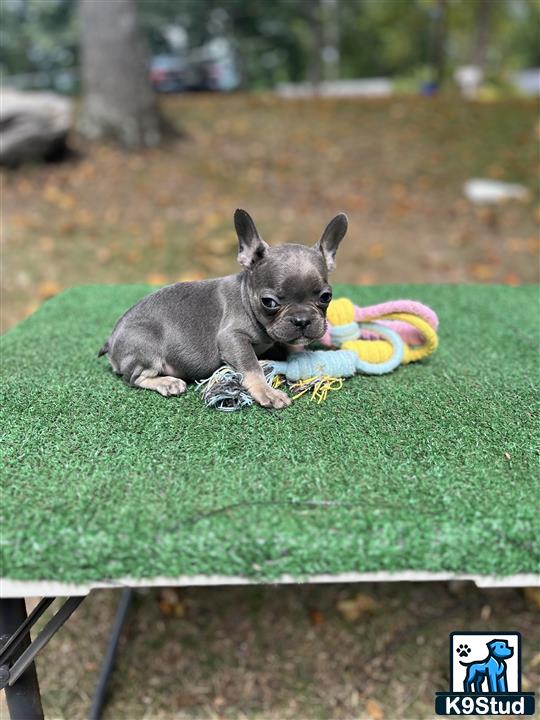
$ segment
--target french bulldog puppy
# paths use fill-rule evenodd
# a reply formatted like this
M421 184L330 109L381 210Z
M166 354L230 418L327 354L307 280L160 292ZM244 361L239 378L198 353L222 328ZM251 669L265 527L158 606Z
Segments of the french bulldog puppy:
M237 209L233 218L239 242L238 260L243 270L235 275L194 282L180 282L162 288L141 299L118 320L110 336L99 352L100 357L106 353L114 371L132 386L154 390L166 397L185 393L187 380L198 380L208 377L223 364L228 364L243 375L243 384L257 402L264 407L283 408L290 404L290 398L283 392L268 386L257 358L274 346L284 346L287 351L297 351L325 334L326 312L332 296L327 274L334 268L336 251L347 230L348 224L346 214L338 214L327 226L318 242L312 247L294 244L271 248L261 237L251 217L246 211Z

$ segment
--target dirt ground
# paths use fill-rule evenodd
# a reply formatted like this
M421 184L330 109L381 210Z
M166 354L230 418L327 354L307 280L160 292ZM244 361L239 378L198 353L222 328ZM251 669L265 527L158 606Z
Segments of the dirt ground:
M538 621L538 598L519 590L480 590L470 583L383 583L379 584L297 586L138 591L130 611L120 647L117 667L112 679L105 719L192 720L198 719L291 720L417 720L434 717L434 692L448 689L448 633L457 630L518 629L523 635L523 690L540 689L540 625ZM77 719L86 718L119 591L97 591L87 598L61 632L56 635L37 661L47 718Z
M128 155L105 145L86 145L73 138L77 157L67 163L22 169L2 174L3 284L2 309L4 328L12 326L61 289L78 283L147 282L158 284L236 271L236 242L231 217L236 206L247 208L254 216L265 239L274 244L290 241L314 243L328 220L339 210L349 213L351 230L339 253L335 280L365 284L396 282L500 282L512 284L538 281L538 193L536 172L539 128L535 102L515 100L493 104L470 104L454 98L400 98L371 101L351 100L289 101L268 96L197 96L168 98L164 110L184 131L184 137L158 149ZM530 192L529 200L492 207L476 207L464 198L463 183L474 176L524 183Z
M454 98L400 98L372 101L345 100L287 101L268 96L196 96L166 99L164 112L183 127L184 137L158 149L128 155L106 145L86 145L74 137L76 157L62 164L30 167L2 174L3 328L10 328L63 288L80 283L150 282L157 284L236 271L232 211L238 206L249 209L269 243L314 242L331 216L342 209L350 215L350 233L339 253L335 280L365 284L396 282L499 282L513 284L538 282L538 115L535 103L516 100L494 104L466 104ZM389 719L433 717L434 692L448 688L448 632L461 629L517 629L524 634L523 690L538 689L540 671L538 597L518 590L480 590L469 584L389 584L199 589L138 592L128 620L106 715L109 720L227 718L250 720ZM38 659L47 717L75 720L86 715L118 595L115 591L93 593ZM528 200L491 207L474 206L463 196L463 183L474 176L524 183L530 191Z

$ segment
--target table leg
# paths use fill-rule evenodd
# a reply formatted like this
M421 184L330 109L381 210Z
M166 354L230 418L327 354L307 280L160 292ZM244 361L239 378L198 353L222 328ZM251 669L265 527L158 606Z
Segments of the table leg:
M104 709L110 676L111 676L121 634L126 620L127 614L133 595L133 589L129 588L125 588L122 593L116 614L108 645L93 700L88 720L100 720Z
M12 686L8 685L5 687L6 699L11 720L40 720L44 718L35 663L31 663ZM23 598L0 599L0 649L27 618L25 602ZM17 658L30 646L30 635L28 634L21 641L17 649ZM1 666L0 673L7 673L7 667Z

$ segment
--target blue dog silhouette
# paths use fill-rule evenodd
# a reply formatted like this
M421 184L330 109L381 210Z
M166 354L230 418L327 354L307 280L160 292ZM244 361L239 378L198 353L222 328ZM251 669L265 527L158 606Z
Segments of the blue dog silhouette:
M487 679L488 683L488 692L495 693L508 691L506 674L507 670L505 659L512 657L513 653L513 648L509 647L506 640L494 639L487 643L489 654L485 660L479 661L475 661L468 663L460 661L460 664L467 667L466 676L464 680L464 691L468 693L481 693L484 680Z

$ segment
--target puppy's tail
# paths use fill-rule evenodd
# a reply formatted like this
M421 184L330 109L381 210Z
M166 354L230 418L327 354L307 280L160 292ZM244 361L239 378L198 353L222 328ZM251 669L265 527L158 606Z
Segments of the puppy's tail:
M96 357L100 357L106 354L109 350L110 349L109 340L107 340L100 349Z

